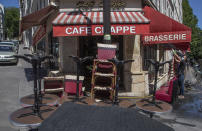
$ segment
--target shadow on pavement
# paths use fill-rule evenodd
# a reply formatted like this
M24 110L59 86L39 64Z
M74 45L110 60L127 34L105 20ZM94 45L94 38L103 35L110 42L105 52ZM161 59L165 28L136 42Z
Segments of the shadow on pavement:
M4 66L2 67L7 66L16 66L18 64L14 63L0 63L0 66Z
M24 70L27 81L33 81L34 79L33 73L33 69L31 68L24 68ZM41 79L46 76L47 76L47 70L43 69L41 69L40 72L40 77Z

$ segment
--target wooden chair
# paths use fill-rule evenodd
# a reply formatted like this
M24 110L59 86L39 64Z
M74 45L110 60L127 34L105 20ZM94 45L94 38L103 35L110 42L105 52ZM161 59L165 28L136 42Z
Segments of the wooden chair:
M58 76L60 77L46 77L42 78L44 79L44 92L47 93L60 93L64 91L63 82L64 77L62 76Z

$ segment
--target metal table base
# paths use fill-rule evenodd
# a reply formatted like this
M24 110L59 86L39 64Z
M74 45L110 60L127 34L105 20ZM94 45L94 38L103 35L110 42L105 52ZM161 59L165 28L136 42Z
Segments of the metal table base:
M48 105L52 106L57 105L60 98L56 95L52 94L43 94L42 99L42 105ZM20 99L20 102L21 106L26 107L34 105L34 94L30 94L32 95L25 96Z
M36 128L40 125L42 121L49 117L57 108L58 107L52 106L43 106L40 108L42 119L39 116L35 115L26 115L32 113L33 113L33 106L29 106L31 107L26 107L19 109L15 111L9 116L9 120L12 126L19 128L23 128L24 127L32 129Z
M139 109L144 111L145 112L149 113L151 118L152 118L154 114L158 114L170 112L172 111L172 105L169 104L163 101L156 100L155 102L159 105L157 106L160 106L161 108L158 107L154 105L153 105L147 101L152 101L150 100L141 100L136 102L136 107Z

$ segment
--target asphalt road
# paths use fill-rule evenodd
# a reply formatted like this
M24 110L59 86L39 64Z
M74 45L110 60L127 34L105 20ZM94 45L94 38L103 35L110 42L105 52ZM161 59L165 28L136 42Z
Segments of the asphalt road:
M30 74L30 64L28 64L25 62L21 60L19 60L18 65L0 65L0 131L17 131L18 129L12 127L10 124L8 119L10 114L11 113L17 109L21 108L21 106L19 104L19 100L21 97L26 95L32 93L32 81L28 81L32 74ZM22 46L20 46L19 53L20 54L28 53L28 51L22 49Z

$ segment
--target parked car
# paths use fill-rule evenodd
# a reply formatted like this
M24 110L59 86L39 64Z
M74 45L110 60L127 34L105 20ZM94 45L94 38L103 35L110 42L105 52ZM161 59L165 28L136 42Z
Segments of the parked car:
M19 48L19 42L20 41L16 40L11 41L14 42L16 47L17 47L18 50Z
M16 57L13 56L17 54L16 51L12 45L6 45L0 44L0 63L12 63L17 64L18 60Z
M4 42L0 42L0 45L9 45L13 46L15 51L18 53L18 47L16 43L11 41L2 41Z

